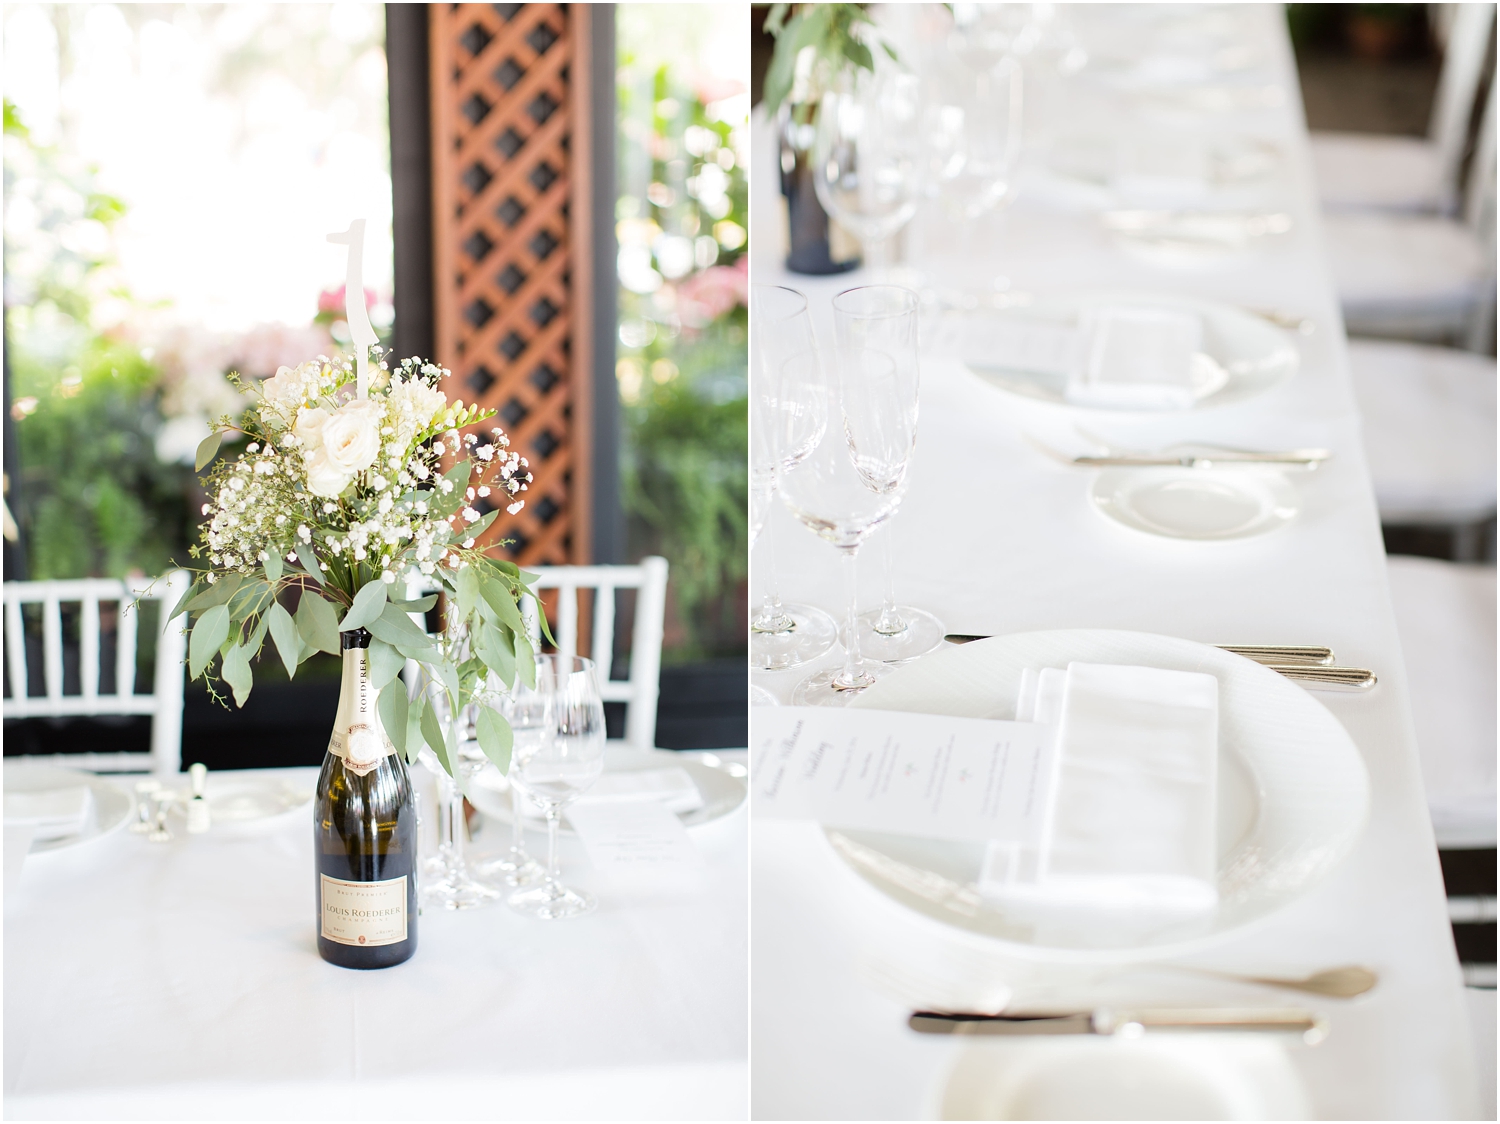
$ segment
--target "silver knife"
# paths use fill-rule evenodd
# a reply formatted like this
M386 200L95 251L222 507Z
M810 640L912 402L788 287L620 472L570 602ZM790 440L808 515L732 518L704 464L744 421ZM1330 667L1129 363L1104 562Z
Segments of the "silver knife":
M982 1036L1089 1034L1133 1038L1150 1031L1202 1031L1286 1033L1300 1035L1310 1046L1322 1041L1328 1034L1328 1023L1324 1017L1304 1008L1158 1008L1124 1009L1099 1008L1084 1011L1021 1013L993 1015L915 1011L907 1021L910 1028L921 1033Z
M1083 455L1071 458L1070 464L1086 467L1130 466L1166 466L1203 469L1225 464L1286 464L1314 468L1326 461L1332 455L1326 450L1308 449L1283 452L1251 453L1186 453Z

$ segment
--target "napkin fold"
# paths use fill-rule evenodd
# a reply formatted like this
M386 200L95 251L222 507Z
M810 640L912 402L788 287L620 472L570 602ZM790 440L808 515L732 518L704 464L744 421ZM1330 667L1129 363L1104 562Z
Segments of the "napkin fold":
M1209 911L1216 905L1217 681L1211 675L1150 668L1072 663L1065 672L1053 668L1023 673L1016 718L1057 725L1057 744L1049 810L1035 854L1012 843L994 843L988 848L979 887L986 894L1016 903L1187 915Z
M1199 381L1195 369L1195 356L1202 350L1202 319L1189 312L1167 308L1102 306L1086 317L1085 333L1088 343L1085 361L1073 371L1064 394L1069 402L1086 407L1153 410L1190 408L1199 396Z
M85 829L93 808L92 794L85 784L38 791L8 791L4 793L4 822L6 826L31 826L37 839L54 839L80 833Z

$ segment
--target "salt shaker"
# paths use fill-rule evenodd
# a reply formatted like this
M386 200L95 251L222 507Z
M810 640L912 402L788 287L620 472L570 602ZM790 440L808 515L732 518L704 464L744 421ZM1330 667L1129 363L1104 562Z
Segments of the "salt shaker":
M170 790L159 790L153 794L155 802L156 812L154 825L150 833L147 837L151 842L162 843L170 842L175 838L167 826L167 813L175 796Z
M206 766L201 763L194 763L189 770L192 794L187 809L187 824L186 829L189 834L201 834L210 830L211 822L209 804L205 797Z
M161 786L159 781L152 779L136 781L134 788L137 810L137 820L129 825L129 830L134 833L147 834L153 830L151 807L153 794L160 790Z

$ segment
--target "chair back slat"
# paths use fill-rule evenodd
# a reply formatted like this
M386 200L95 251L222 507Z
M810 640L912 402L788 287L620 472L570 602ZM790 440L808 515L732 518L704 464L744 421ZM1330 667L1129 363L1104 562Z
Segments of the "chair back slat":
M601 584L595 591L591 650L592 658L599 670L599 679L602 687L610 681L613 659L614 633L614 620L616 608L615 586Z
M7 597L5 601L5 643L12 697L17 700L25 700L29 691L29 679L22 609L20 600Z
M119 698L124 699L134 695L138 633L139 610L133 600L122 598L120 602L117 629L116 691Z
M1443 66L1434 100L1428 135L1430 141L1436 146L1445 177L1450 184L1456 179L1469 129L1476 93L1482 78L1495 15L1495 5L1491 3L1464 3L1458 5L1445 45Z
M80 679L81 697L91 702L97 699L99 693L100 627L99 601L97 597L85 597L80 604Z
M63 699L63 653L60 598L55 593L43 599L43 662L46 697L55 703Z
M570 582L564 582L557 586L558 593L557 628L555 636L560 654L567 656L577 655L578 633L578 608L579 586Z

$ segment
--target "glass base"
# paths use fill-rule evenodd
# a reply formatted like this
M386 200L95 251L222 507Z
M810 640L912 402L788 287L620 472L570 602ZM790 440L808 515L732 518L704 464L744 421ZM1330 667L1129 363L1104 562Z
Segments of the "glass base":
M776 706L780 705L775 695L760 686L752 684L749 691L750 706Z
M825 612L810 605L783 602L783 611L792 620L792 627L782 632L758 632L752 623L750 634L751 667L763 670L782 670L796 667L816 659L831 649L837 639L838 628L833 618Z
M549 880L542 885L531 889L521 890L510 896L507 904L516 912L542 920L556 920L580 916L593 912L598 904L594 896L585 892L572 890L556 882Z
M478 857L473 865L474 874L485 884L497 886L502 885L512 888L531 885L539 880L544 874L542 866L524 852L508 849L498 855Z
M897 606L896 614L907 627L894 634L880 633L876 628L882 614L880 609L872 610L859 615L857 619L859 650L865 659L889 663L899 663L931 652L942 644L945 633L944 624L931 614L911 606Z
M464 864L444 861L441 857L433 861L428 875L422 879L421 894L424 905L450 910L460 910L480 907L494 903L502 896L500 891L474 879Z
M855 688L845 688L836 685L836 681L842 672L842 667L831 668L816 673L802 680L793 690L791 704L797 706L846 706L868 686L878 679L896 670L891 664L866 661L862 668L862 677L867 681Z

